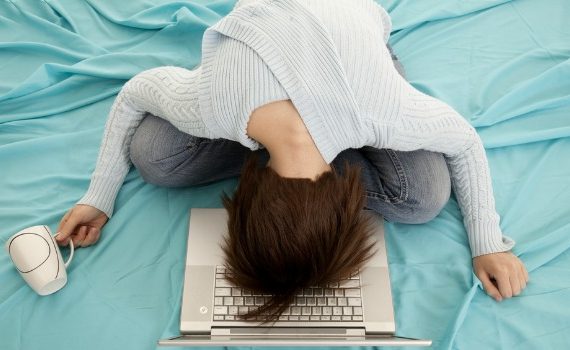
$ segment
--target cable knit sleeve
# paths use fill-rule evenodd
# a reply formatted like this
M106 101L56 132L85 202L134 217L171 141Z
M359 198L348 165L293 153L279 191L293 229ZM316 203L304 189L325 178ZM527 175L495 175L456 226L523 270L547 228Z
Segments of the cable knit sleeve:
M377 13L383 29L383 33L384 43L388 43L392 28L392 24L390 16L388 14L384 8L379 4L373 1L371 1L372 5L375 9L376 14Z
M131 165L129 150L132 136L147 112L169 121L177 128L198 137L212 138L200 117L197 90L200 69L192 70L169 66L155 68L141 72L128 81L121 90L114 102L107 120L101 145L95 169L92 175L88 190L78 203L90 205L97 208L110 217L113 212L115 199Z
M402 114L394 124L391 139L392 143L398 145L397 150L408 151L423 149L444 154L449 166L453 185L464 220L473 257L486 254L511 250L514 245L514 241L508 237L503 236L499 224L500 218L496 211L489 167L482 142L475 129L460 115L451 107L445 103L422 93L409 85L402 101Z

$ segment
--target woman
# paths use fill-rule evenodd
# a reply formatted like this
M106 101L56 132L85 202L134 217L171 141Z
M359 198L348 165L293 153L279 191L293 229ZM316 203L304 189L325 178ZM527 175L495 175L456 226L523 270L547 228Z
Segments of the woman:
M60 245L72 240L81 247L93 244L113 210L114 200L132 161L147 181L168 186L194 185L236 175L248 152L261 153L261 160L255 156L247 160L234 198L224 197L224 205L229 212L228 236L223 247L233 283L275 296L251 314L279 314L301 288L347 278L371 256L370 229L361 209L366 205L389 220L414 223L428 221L438 213L449 196L447 163L468 234L475 272L488 294L498 300L519 294L529 279L523 263L509 251L515 243L502 234L495 209L490 175L484 149L474 129L452 107L415 89L398 74L386 45L392 25L386 12L372 0L263 0L240 2L232 12L204 33L202 65L193 71L175 67L161 67L142 72L126 83L111 109L97 163L87 194L65 215L60 224Z

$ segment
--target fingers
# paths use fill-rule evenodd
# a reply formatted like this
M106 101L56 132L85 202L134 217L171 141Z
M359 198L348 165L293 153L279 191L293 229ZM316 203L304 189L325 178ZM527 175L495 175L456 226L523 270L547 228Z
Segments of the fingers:
M100 230L97 228L93 227L89 227L85 239L83 240L82 247L86 247L95 243L98 241L100 234Z
M72 240L75 247L85 247L94 243L99 239L101 227L105 224L108 219L104 214L104 213L93 207L80 205L77 205L67 212L62 219L59 225L56 239L59 245L64 246L68 245L70 240Z
M85 240L87 233L88 227L86 226L80 226L78 229L76 234L74 235L73 235L72 239L75 247L79 247L83 246L83 241Z
M502 271L495 276L494 277L497 283L499 291L500 291L502 297L504 298L508 298L512 297L513 293L509 276L509 273L507 272Z
M62 227L63 227L64 223L68 220L69 216L70 216L73 209L72 209L68 211L67 211L61 220L59 224L56 232L60 232Z
M523 276L525 281L525 284L528 283L529 279L528 271L527 270L524 264L524 263L521 262L520 267L522 271Z
M526 283L528 274L524 265L519 259L513 256L515 260L511 260L509 264L497 273L495 277L500 293L503 298L510 298L513 296L518 296L526 287Z
M61 230L64 225L67 221L73 209L68 210L61 220L59 224L56 232L58 233L56 237L56 240L60 246L67 246L69 243L70 239L64 236L61 232Z
M61 244L66 245L70 243L68 242L72 240L75 248L83 247L87 247L97 242L100 236L100 229L95 227L87 226L78 226L72 235L65 240L67 241L62 241Z
M518 296L526 287L528 280L528 273L524 264L520 259L510 252L502 252L475 257L473 266L487 293L497 301L514 296Z
M521 260L517 258L519 275L519 279L521 287L521 291L526 288L529 278L528 272L524 264Z
M527 272L523 262L517 257L513 256L514 260L513 258L510 274L509 272L509 277L513 293L514 296L518 296L526 286L528 279L528 272Z
M521 286L521 291L526 288L527 280L527 275L525 274L526 270L524 266L524 264L520 263L519 265L518 272L518 276Z
M60 245L67 245L69 242L69 238L75 231L77 226L80 222L80 218L78 215L74 215L74 208L66 213L62 219L58 228L58 234L56 239ZM74 239L74 244L76 243Z
M486 272L482 271L480 272L479 273L478 278L480 279L487 294L494 298L495 300L500 301L502 300L501 294L497 288L495 286Z
M521 280L520 280L518 271L513 271L513 273L509 275L509 279L513 296L515 296L519 295L522 289Z

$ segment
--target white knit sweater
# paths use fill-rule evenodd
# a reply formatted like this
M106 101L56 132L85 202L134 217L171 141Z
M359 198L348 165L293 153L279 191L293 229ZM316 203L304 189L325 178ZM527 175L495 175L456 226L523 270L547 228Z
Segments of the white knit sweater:
M387 12L372 0L241 0L233 11L204 33L202 52L202 65L192 71L175 67L161 67L142 72L127 82L117 97L110 113L96 166L88 191L79 202L99 208L111 217L116 196L130 167L129 146L133 133L147 112L168 120L181 131L200 137L232 139L253 150L263 147L246 135L248 117L254 109L272 101L290 99L297 109L324 159L329 163L344 149L368 146L405 151L422 149L444 153L449 165L453 184L463 216L473 257L490 253L510 250L515 242L502 234L495 206L489 169L483 145L474 128L450 106L415 89L397 73L385 44L390 34L391 23Z

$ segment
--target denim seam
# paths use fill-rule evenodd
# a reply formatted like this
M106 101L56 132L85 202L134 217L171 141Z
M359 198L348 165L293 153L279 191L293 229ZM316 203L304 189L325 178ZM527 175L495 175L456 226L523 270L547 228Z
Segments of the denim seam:
M366 190L366 196L376 199L380 199L386 202L396 204L402 203L408 199L408 182L406 174L404 168L402 164L398 158L396 152L390 149L385 149L390 158L395 169L400 183L400 191L399 196L390 197L384 194Z
M193 139L186 144L184 148L177 152L160 159L153 159L149 160L149 163L152 164L161 169L162 172L167 170L164 165L164 163L169 161L176 157L180 157L181 155L186 153L190 153L186 158L192 157L192 153L197 152L198 147L202 144L201 140ZM175 167L171 169L165 174L170 175L175 171L177 167Z

